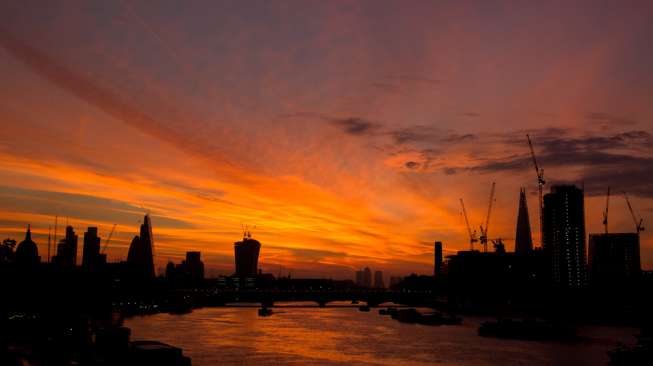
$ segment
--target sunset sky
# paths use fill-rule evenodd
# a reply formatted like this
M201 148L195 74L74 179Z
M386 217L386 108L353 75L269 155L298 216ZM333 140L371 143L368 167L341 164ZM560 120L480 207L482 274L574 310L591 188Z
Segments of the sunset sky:
M242 237L241 225L249 225L261 245L262 270L296 276L349 278L363 265L394 275L432 272L433 241L442 240L447 255L470 246L458 199L463 197L474 228L484 220L491 184L496 181L496 200L490 224L490 237L503 237L512 251L520 186L527 187L534 242L539 243L536 180L525 135L530 133L547 182L585 184L587 232L600 232L607 187L611 185L610 231L631 232L635 227L621 192L628 192L636 212L652 230L642 232L642 263L645 270L653 267L653 1L524 2L476 1L46 1L3 0L0 11L0 235L21 240L30 222L42 258L46 257L48 228L58 214L61 237L66 221L82 236L88 225L98 226L103 238L118 224L107 254L112 261L123 259L145 211L152 212L157 268L181 259L186 250L200 250L211 275L233 273L233 243Z

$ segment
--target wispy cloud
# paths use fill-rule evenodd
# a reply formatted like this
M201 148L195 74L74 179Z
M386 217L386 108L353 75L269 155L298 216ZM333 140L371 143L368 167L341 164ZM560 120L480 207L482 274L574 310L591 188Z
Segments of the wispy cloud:
M361 135L369 135L378 130L379 124L365 119L354 117L338 119L330 119L330 123L339 128L346 133L352 135L360 136Z

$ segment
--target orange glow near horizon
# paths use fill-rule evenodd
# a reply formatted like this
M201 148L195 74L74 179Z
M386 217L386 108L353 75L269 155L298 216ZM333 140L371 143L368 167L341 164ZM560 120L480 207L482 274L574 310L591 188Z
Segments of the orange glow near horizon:
M651 29L648 14L625 10L621 17L600 13L583 14L544 7L501 8L489 15L472 6L421 3L405 6L332 2L296 9L269 2L262 13L250 14L246 8L187 8L188 16L178 16L141 4L83 8L80 4L64 5L44 21L39 8L16 4L0 10L0 75L4 83L0 96L0 235L21 239L26 225L31 224L41 257L46 257L48 229L58 215L60 227L68 220L80 235L90 226L98 226L103 238L116 223L116 232L107 252L110 260L123 259L145 211L152 212L157 268L178 260L189 250L200 250L211 275L233 272L233 243L241 238L241 225L248 225L262 245L261 266L265 271L311 277L349 278L362 266L383 270L386 275L429 274L433 267L433 241L442 241L447 254L469 248L458 199L463 196L474 228L484 220L491 181L498 185L489 235L506 239L508 249L512 249L520 187L526 187L534 243L539 243L536 186L525 134L531 132L548 182L587 183L586 217L588 233L601 231L604 186L631 193L637 212L647 223L653 208L653 153L650 63L636 61L653 59L640 35ZM632 231L632 220L622 199L614 198L610 212L611 231ZM653 268L653 234L644 231L641 244L643 268ZM542 16L557 20L538 25L527 20ZM571 37L560 24L576 29ZM524 29L523 35L505 29Z

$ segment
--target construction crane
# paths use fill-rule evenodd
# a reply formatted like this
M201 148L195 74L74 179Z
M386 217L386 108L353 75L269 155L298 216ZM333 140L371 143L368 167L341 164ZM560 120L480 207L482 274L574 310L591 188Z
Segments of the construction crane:
M609 208L610 192L610 188L608 185L606 199L606 203L605 210L603 214L603 222L605 234L608 234L608 214Z
M102 248L101 253L104 254L106 250L111 239L117 224L114 224L110 232L110 233L105 241L104 245Z
M542 247L543 245L542 241L543 235L543 187L546 183L544 179L544 170L538 166L532 142L529 135L526 135L528 142L529 146L534 167L536 171L538 188L539 198L539 215L540 237L540 243Z
M472 231L468 218L464 204L464 202L462 198L460 198L461 208L462 206L462 212L464 217L470 240L470 251L474 251L474 243L478 241L476 237L476 231Z
M640 232L646 230L643 226L643 220L641 217L638 222L638 220L635 214L629 199L626 193L624 191L624 196L628 206L630 212L634 223L635 223L636 229L637 234L641 233Z
M481 233L480 236L480 241L483 246L484 252L487 252L488 242L488 229L490 217L494 199L495 187L495 182L492 182L492 188L491 186L490 196L486 218L485 222L485 226L481 225L480 228Z
M506 253L505 247L504 240L515 240L513 239L501 238L498 238L494 239L487 239L492 242L495 252L500 253Z

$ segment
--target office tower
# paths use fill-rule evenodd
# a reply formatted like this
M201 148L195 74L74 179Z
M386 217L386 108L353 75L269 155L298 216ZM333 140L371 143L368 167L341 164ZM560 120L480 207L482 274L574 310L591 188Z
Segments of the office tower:
M144 221L140 228L140 236L135 236L133 239L129 248L127 260L132 274L138 277L147 279L156 277L155 276L153 253L154 247L151 220L147 213L144 217Z
M378 270L374 272L374 288L381 289L385 288L382 271L378 271Z
M198 251L191 251L186 253L186 259L183 265L187 274L190 279L195 280L199 280L204 278L204 264L201 260L201 253Z
M369 288L373 287L372 286L372 273L370 268L369 267L365 267L363 270L363 286Z
M95 268L99 265L100 257L100 239L98 236L98 231L97 227L88 227L87 231L84 233L83 244L83 248L82 267L86 269L91 269Z
M517 220L515 239L515 253L520 254L527 254L531 252L533 248L533 245L527 203L525 189L521 187L520 191L519 206Z
M38 248L36 244L31 237L31 229L29 225L28 225L26 233L25 238L22 242L20 242L16 248L15 255L15 260L18 265L23 266L31 266L40 263L40 258L38 254Z
M582 190L572 185L560 185L551 187L551 192L544 196L543 219L543 245L549 259L551 277L555 286L577 288L585 285L586 277L584 205L584 194Z
M442 242L438 241L437 240L434 244L434 276L436 277L440 275L442 271L442 265L443 261L442 252Z
M357 286L364 286L364 272L361 270L355 272L355 282Z
M592 283L596 285L611 284L619 285L624 284L638 277L641 272L639 235L636 233L610 233L606 234L591 234L589 238L589 261L590 279Z
M236 276L241 277L255 277L258 272L258 261L261 245L257 240L252 239L250 233L246 231L242 241L235 242L234 245Z
M78 236L76 235L72 226L67 226L65 236L57 245L57 251L56 255L52 258L52 262L59 266L72 267L76 266L77 258Z

